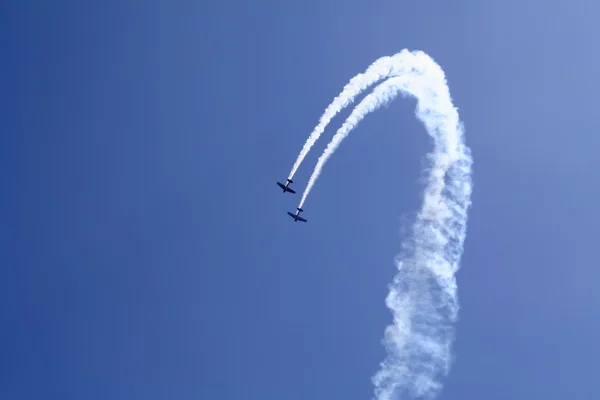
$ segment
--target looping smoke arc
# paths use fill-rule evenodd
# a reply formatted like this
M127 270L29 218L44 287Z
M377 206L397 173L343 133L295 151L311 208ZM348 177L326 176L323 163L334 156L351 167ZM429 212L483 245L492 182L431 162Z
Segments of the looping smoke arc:
M352 79L326 110L317 126L305 144L290 174L291 178L312 146L334 116L365 89L383 79L387 79L380 84L358 104L337 132L319 159L300 201L301 208L319 176L324 165L345 138L365 116L393 100L400 94L417 98L416 117L423 122L427 132L433 139L433 150L426 155L428 176L423 198L423 203L412 228L412 234L402 245L402 252L396 257L397 274L390 285L386 303L393 315L393 323L386 328L383 342L387 350L387 356L372 379L377 399L384 400L405 397L431 399L441 391L441 380L449 372L452 356L453 328L459 309L455 274L458 270L466 233L467 216L472 188L471 172L472 160L469 149L464 142L464 131L456 109L452 103L444 72L438 64L424 52L404 50L393 56L379 59L363 73Z

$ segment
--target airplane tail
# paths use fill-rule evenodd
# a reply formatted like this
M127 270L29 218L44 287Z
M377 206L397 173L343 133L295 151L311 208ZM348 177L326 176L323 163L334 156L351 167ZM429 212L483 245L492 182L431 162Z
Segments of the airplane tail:
M293 183L293 180L289 179L285 179L288 181L286 182Z
M303 209L301 208L297 208L298 211L303 212Z

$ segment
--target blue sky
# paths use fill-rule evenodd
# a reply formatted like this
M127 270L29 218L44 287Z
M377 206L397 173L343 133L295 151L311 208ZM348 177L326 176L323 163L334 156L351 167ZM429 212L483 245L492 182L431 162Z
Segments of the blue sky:
M439 399L542 399L591 398L600 390L596 372L600 275L593 246L600 227L596 114L600 60L595 48L597 5L582 1L480 2L475 0L436 2L256 2L106 1L98 4L59 0L20 2L0 5L0 40L5 56L0 66L2 222L0 300L0 397L10 399L244 399L371 398L371 378L385 354L380 341L391 316L384 303L400 243L400 220L419 209L421 157L430 149L427 135L413 114L415 101L402 99L368 117L333 156L304 207L308 224L293 224L284 213L296 207L299 196L283 195L274 182L284 179L320 114L347 81L377 58L408 48L424 50L444 68L474 156L474 193L462 266L458 276L461 313L456 328L455 363ZM295 177L294 188L302 190L318 156L348 110L328 128Z

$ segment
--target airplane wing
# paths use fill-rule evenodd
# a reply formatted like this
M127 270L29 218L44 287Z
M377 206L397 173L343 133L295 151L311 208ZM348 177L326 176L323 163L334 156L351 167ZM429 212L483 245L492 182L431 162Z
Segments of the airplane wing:
M288 215L297 221L306 222L307 222L307 220L290 212L287 212Z
M289 192L295 194L296 192L292 189L286 186L279 182L277 182L277 185L285 191L283 192Z

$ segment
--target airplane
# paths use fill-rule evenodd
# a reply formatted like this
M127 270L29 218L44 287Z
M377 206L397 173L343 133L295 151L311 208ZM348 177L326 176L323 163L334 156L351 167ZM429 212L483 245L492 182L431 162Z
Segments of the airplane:
M295 194L296 192L292 189L288 187L290 183L293 183L293 181L289 179L286 179L286 183L284 186L282 183L278 182L277 183L278 186L282 188L284 193L287 192L289 192Z
M297 208L296 214L290 213L292 212L287 212L287 214L293 218L296 223L298 221L307 222L307 220L299 216L300 212L301 212L304 210L300 208Z

